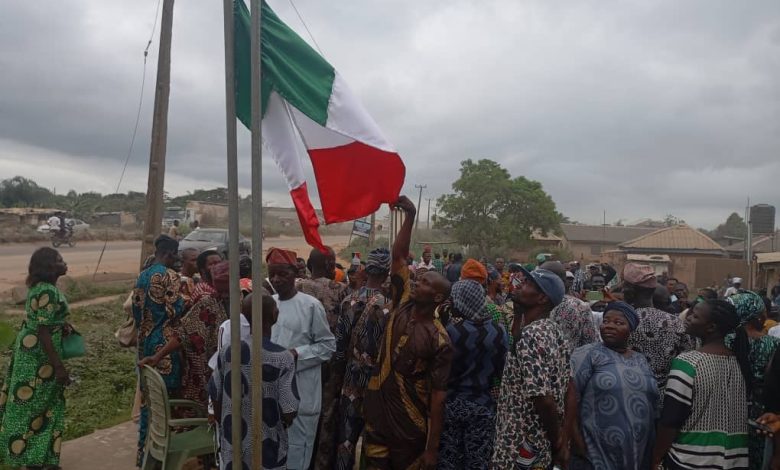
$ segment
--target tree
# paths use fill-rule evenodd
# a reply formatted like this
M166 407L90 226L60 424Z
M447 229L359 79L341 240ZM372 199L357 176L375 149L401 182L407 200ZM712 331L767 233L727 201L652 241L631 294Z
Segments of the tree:
M511 248L521 248L529 245L532 233L537 230L545 233L558 230L563 216L556 211L555 203L543 189L540 183L521 176L514 178L496 162L486 159L475 162L469 159L461 163L461 177L451 185L454 193L441 196L436 203L440 209L436 222L436 228L450 228L459 244L475 246L480 255L493 255Z
M735 212L730 215L724 223L717 226L713 233L716 238L730 237L739 238L744 238L747 231L747 226L742 217Z
M33 180L19 176L15 177L3 180L0 184L0 206L7 207L42 207L48 204L54 196L48 189L41 187Z
M667 214L664 219L664 224L666 227L670 227L682 224L686 223L685 222L684 220L675 216L671 214Z

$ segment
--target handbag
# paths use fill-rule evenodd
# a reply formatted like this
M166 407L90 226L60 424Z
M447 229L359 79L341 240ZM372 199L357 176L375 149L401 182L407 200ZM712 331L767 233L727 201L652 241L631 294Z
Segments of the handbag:
M84 340L81 334L71 327L71 333L62 337L62 358L65 359L75 358L84 356L86 352Z
M128 348L136 346L137 342L137 330L132 312L132 306L133 294L132 291L123 304L123 309L127 315L126 321L116 330L115 335L121 347Z
M123 347L128 348L136 346L137 342L137 330L134 319L131 315L115 332L115 336L118 341L120 346Z

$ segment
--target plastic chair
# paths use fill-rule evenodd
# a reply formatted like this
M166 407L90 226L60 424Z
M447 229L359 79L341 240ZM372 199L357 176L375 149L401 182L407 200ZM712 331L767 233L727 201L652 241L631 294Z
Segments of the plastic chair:
M189 400L169 399L166 386L159 373L147 365L141 372L144 397L148 407L148 429L142 465L142 470L154 470L158 462L162 465L162 470L180 470L184 463L191 458L203 455L214 455L214 441L213 434L209 428L205 410L196 402ZM195 410L197 418L171 419L171 407L181 407ZM187 427L189 430L177 432L176 428Z

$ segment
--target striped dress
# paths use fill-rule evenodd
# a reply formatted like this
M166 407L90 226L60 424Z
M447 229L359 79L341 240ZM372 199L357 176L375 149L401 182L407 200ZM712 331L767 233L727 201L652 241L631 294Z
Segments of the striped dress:
M666 389L661 424L679 429L679 434L666 457L665 464L666 469L748 469L748 411L744 381L736 357L710 354L692 351L680 355L673 360Z

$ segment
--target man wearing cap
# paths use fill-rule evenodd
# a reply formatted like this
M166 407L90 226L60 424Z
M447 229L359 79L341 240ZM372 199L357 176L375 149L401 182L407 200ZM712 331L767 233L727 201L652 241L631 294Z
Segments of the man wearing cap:
M290 350L296 360L296 381L301 399L298 414L288 430L289 448L287 468L297 470L308 469L313 453L321 407L321 365L330 359L336 348L335 338L330 329L324 308L319 300L307 294L297 291L295 287L296 276L298 272L296 254L287 250L271 248L266 257L270 283L277 293L274 298L277 302L279 313L277 323L272 327L271 341Z
M565 465L565 441L562 437L562 426L565 397L571 377L569 348L566 336L558 324L549 318L550 313L564 298L564 283L557 274L545 269L530 271L523 269L524 278L517 283L512 293L515 317L512 327L515 345L507 356L498 404L496 420L496 438L491 468L506 469L549 469L555 464Z
M369 469L437 468L439 444L444 418L444 408L453 351L448 334L435 315L436 308L449 297L450 284L441 274L429 270L417 279L414 288L410 286L410 274L405 258L409 248L416 209L408 197L402 196L395 205L405 213L404 221L393 246L391 270L391 279L393 308L388 317L377 363L369 380L365 401L364 455Z
M354 467L357 442L363 430L365 421L363 404L368 381L376 364L388 314L389 300L384 294L382 288L389 274L391 261L390 251L386 248L377 248L369 253L365 269L366 285L349 295L342 303L341 313L335 333L337 341L337 350L335 356L335 368L343 374L343 382L338 409L336 468L340 470L350 470Z
M741 287L742 279L738 277L734 277L732 281L732 285L725 291L724 297L728 298L743 291Z
M426 245L423 251L421 261L417 264L416 271L420 274L422 274L421 269L426 271L431 270L435 270L435 266L432 261L432 250L430 246Z
M597 341L597 335L593 317L589 304L570 295L566 294L560 304L555 307L550 314L550 318L559 325L567 337L569 345L569 352L573 353L574 349ZM558 261L548 261L541 265L541 268L549 270L555 274L566 284L566 272L563 264Z
M639 326L632 332L629 341L629 347L645 356L656 379L659 390L659 400L662 400L672 360L680 354L695 348L695 340L686 334L684 324L677 315L670 314L654 307L652 299L658 285L655 273L651 266L634 263L627 263L624 267L622 276L624 300L635 308L640 320ZM662 403L659 401L659 413Z
M341 303L345 296L347 285L334 280L336 260L335 253L331 247L326 247L327 252L323 252L316 248L311 250L306 266L311 274L309 278L296 278L296 288L299 293L304 293L312 296L321 302L325 310L327 319L331 332L335 332L336 326L341 310ZM322 365L322 407L318 433L316 454L314 458L314 469L332 469L335 463L335 439L338 398L340 394L342 375L334 373L332 359Z

